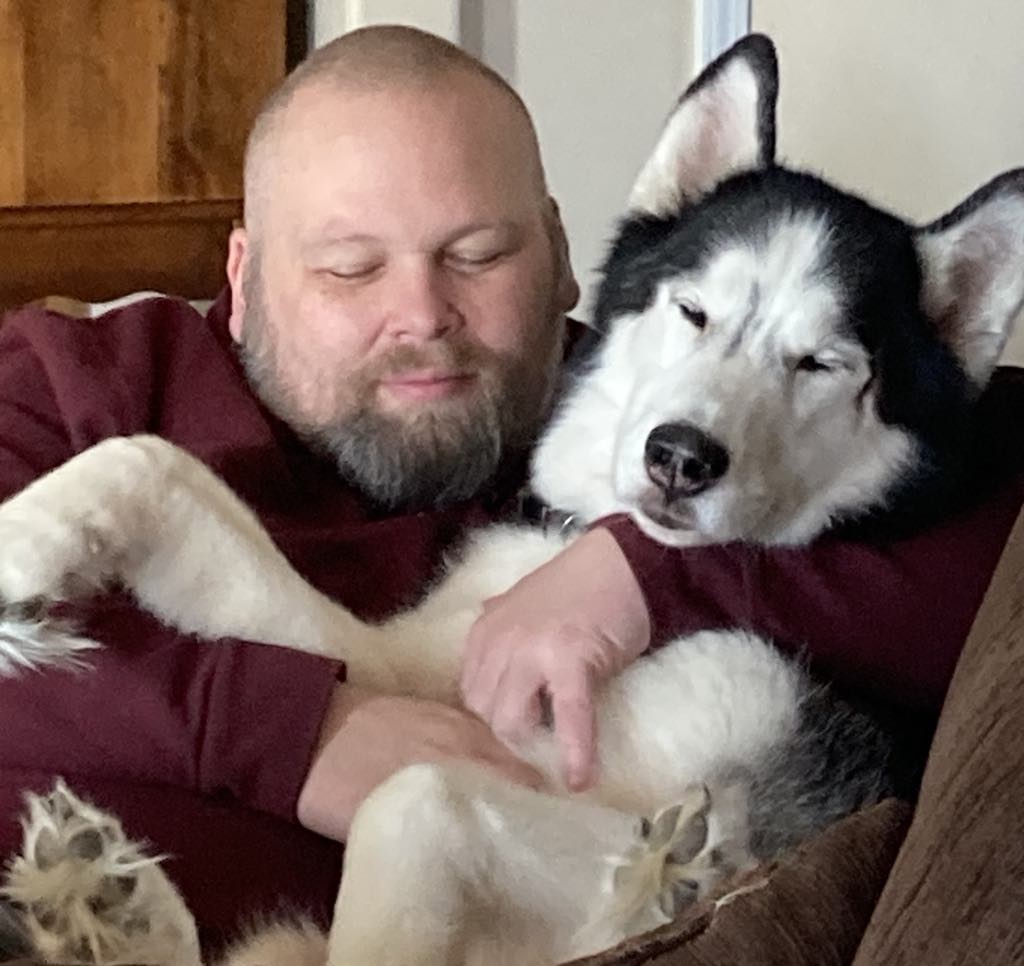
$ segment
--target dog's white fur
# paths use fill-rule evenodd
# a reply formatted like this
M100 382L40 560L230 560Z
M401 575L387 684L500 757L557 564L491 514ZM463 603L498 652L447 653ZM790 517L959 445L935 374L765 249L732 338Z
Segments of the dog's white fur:
M617 320L593 372L541 440L534 465L534 485L558 506L572 507L591 520L611 511L630 512L649 535L668 545L743 539L767 543L803 543L824 530L838 510L872 505L914 458L913 442L905 432L878 419L872 388L862 393L870 378L868 354L862 345L838 334L840 310L834 290L815 273L825 228L804 219L782 223L764 244L726 248L698 272L679 274L662 283L650 307L632 317ZM724 444L732 456L729 475L719 484L688 502L686 527L665 527L652 514L661 497L644 470L644 443L655 426L681 420L691 422ZM715 323L700 331L679 319L681 303L700 306ZM795 363L809 355L830 368L812 373L796 370ZM745 351L734 351L740 339Z
M749 866L744 786L733 778L794 729L801 672L755 635L717 631L682 639L627 669L599 695L600 784L585 796L566 796L551 735L540 731L516 747L549 781L544 793L516 787L472 766L414 765L382 784L359 809L347 846L346 870L328 942L305 926L258 937L278 963L332 965L553 963L594 952L667 920L678 906L679 887L704 895L727 871ZM585 521L625 510L658 540L669 544L743 538L771 543L805 541L822 530L838 509L871 505L914 454L908 435L883 423L870 403L866 353L836 333L834 294L814 273L822 226L792 219L759 244L725 250L700 271L668 278L647 310L617 320L588 376L580 380L539 446L532 480L549 504L574 509ZM105 440L0 506L0 598L8 602L55 599L116 578L166 623L207 638L236 637L345 659L350 680L389 691L456 703L461 642L485 600L560 552L562 538L499 526L473 536L461 558L420 606L379 626L367 625L308 585L288 564L251 512L200 462L158 438ZM734 172L764 162L755 134L759 83L741 57L679 107L632 194L632 206L661 214ZM734 463L726 481L691 501L686 520L651 517L652 483L642 474L644 441L653 426L680 418L697 423L727 444ZM981 336L950 337L974 379L984 383L1024 297L1019 271L1001 270L1002 304L963 313L956 286L964 265L952 252L963 240L938 231L921 242L940 313L950 325L984 316ZM91 808L62 789L60 801L35 800L22 862L10 884L14 894L35 888L39 827L74 824ZM6 664L83 659L82 642L62 647L42 621L6 627ZM133 893L131 914L187 938L190 920L169 882L163 892ZM164 954L131 935L105 962L149 962ZM1024 211L1014 195L996 222L1019 250ZM698 303L716 322L699 333L679 318L679 303ZM977 224L961 228L976 250L989 235ZM46 951L57 948L50 930L29 918ZM811 354L827 369L801 372L792 363ZM84 914L75 920L76 941L98 927ZM257 946L233 953L235 966L256 961ZM183 940L182 964L199 962L192 940ZM682 164L695 137L702 157ZM639 817L655 816L655 839Z
M506 944L513 962L523 962L524 942L536 945L535 962L554 962L595 950L668 919L657 903L663 883L628 902L626 922L615 914L623 897L610 887L614 867L642 845L637 820L712 789L706 844L686 875L708 890L717 877L707 858L714 851L731 870L748 865L742 804L718 776L723 762L753 765L794 723L799 672L759 639L745 634L706 633L638 662L609 684L601 698L599 719L601 779L591 793L564 800L556 748L549 733L539 732L517 749L548 778L548 794L513 787L475 768L420 766L404 771L380 787L359 810L348 845L345 877L331 939L332 962L500 962ZM114 575L165 622L208 638L239 637L345 658L350 681L382 689L454 703L461 642L484 601L556 554L564 542L538 532L500 526L476 535L461 562L420 606L379 627L363 624L300 579L249 513L203 464L157 437L105 440L34 484L0 508L0 592L8 599L59 598L68 575L100 581ZM444 930L431 941L431 923L451 923L451 911L433 905L473 897L456 918L470 924L477 915L488 928L455 936ZM396 934L415 935L415 952L398 955Z

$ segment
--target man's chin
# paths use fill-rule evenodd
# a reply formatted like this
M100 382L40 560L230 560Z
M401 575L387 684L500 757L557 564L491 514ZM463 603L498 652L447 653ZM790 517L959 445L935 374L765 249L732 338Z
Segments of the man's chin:
M413 380L399 380L381 383L377 390L377 397L383 407L389 410L401 410L426 406L443 406L451 404L464 404L477 394L479 382L475 376L457 376L433 379Z
M410 512L447 506L473 498L493 479L500 462L500 433L477 434L465 432L467 422L440 418L433 412L420 412L418 418L402 418L394 414L379 414L375 429L336 443L330 449L343 476L372 502L383 509Z
M480 400L464 396L417 400L399 399L378 399L373 409L372 420L381 432L390 432L411 442L420 438L426 443L434 437L447 438L451 436L460 436L465 428L471 425L482 404Z

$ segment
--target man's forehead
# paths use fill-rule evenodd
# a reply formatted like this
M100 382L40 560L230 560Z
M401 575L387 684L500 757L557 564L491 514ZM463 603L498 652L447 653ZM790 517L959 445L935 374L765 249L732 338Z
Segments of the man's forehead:
M456 72L435 84L400 82L375 86L341 85L322 82L298 90L290 100L279 125L284 149L295 143L304 152L342 140L368 145L386 145L392 135L406 140L406 150L415 151L443 136L455 147L471 147L477 151L491 149L504 155L514 152L530 152L535 146L529 121L509 98L476 76Z
M422 102L410 91L403 102L376 93L346 97L336 93L293 104L281 126L271 180L277 188L268 192L270 204L295 210L305 204L311 209L333 210L363 225L376 208L386 209L399 191L405 204L434 202L450 207L453 219L492 222L532 217L538 200L547 200L536 154L529 139L511 132L500 116L479 115L472 124L459 116L460 108L435 103L439 98L428 92Z

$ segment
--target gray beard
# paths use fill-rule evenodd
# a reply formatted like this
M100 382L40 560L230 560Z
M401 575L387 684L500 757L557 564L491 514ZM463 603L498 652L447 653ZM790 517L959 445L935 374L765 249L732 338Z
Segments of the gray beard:
M363 407L350 415L327 426L312 424L298 415L278 385L273 363L247 341L239 352L251 386L267 408L283 419L312 450L332 460L343 479L361 492L373 505L389 511L439 508L473 498L494 479L506 457L517 455L530 444L526 439L513 444L501 419L501 407L490 393L468 412L426 413L409 425Z
M558 367L559 338L537 350L545 356L527 371L507 372L502 378L487 381L472 406L437 407L405 422L373 409L373 399L356 391L351 410L326 423L313 421L301 412L290 389L280 381L273 336L266 320L258 271L246 278L248 317L239 354L251 387L267 408L290 426L311 449L333 460L342 478L362 493L375 506L392 512L439 508L472 499L494 481L503 467L519 461L531 447L549 409Z
M497 409L489 399L467 418L431 415L418 420L415 427L405 426L374 412L361 411L329 431L303 434L309 445L331 457L344 479L359 490L374 504L388 510L410 510L449 505L470 499L482 491L496 476L505 454L502 428Z

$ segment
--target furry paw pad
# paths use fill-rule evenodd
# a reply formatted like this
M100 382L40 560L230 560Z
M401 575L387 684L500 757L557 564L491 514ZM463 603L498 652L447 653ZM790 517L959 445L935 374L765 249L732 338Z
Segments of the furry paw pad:
M27 813L22 817L23 847L8 871L3 893L22 908L26 926L40 955L49 961L97 964L159 961L151 958L137 958L153 945L154 918L161 912L160 899L167 900L166 888L178 899L158 865L160 858L147 855L140 846L127 838L118 820L74 795L60 779L47 796L26 795Z
M638 831L638 841L621 857L613 860L612 892L634 900L641 895L653 900L663 916L673 919L681 909L707 894L708 890L735 870L721 850L709 847L709 818L711 810L711 796L706 786L695 786L683 800L659 811L653 820L642 819Z

